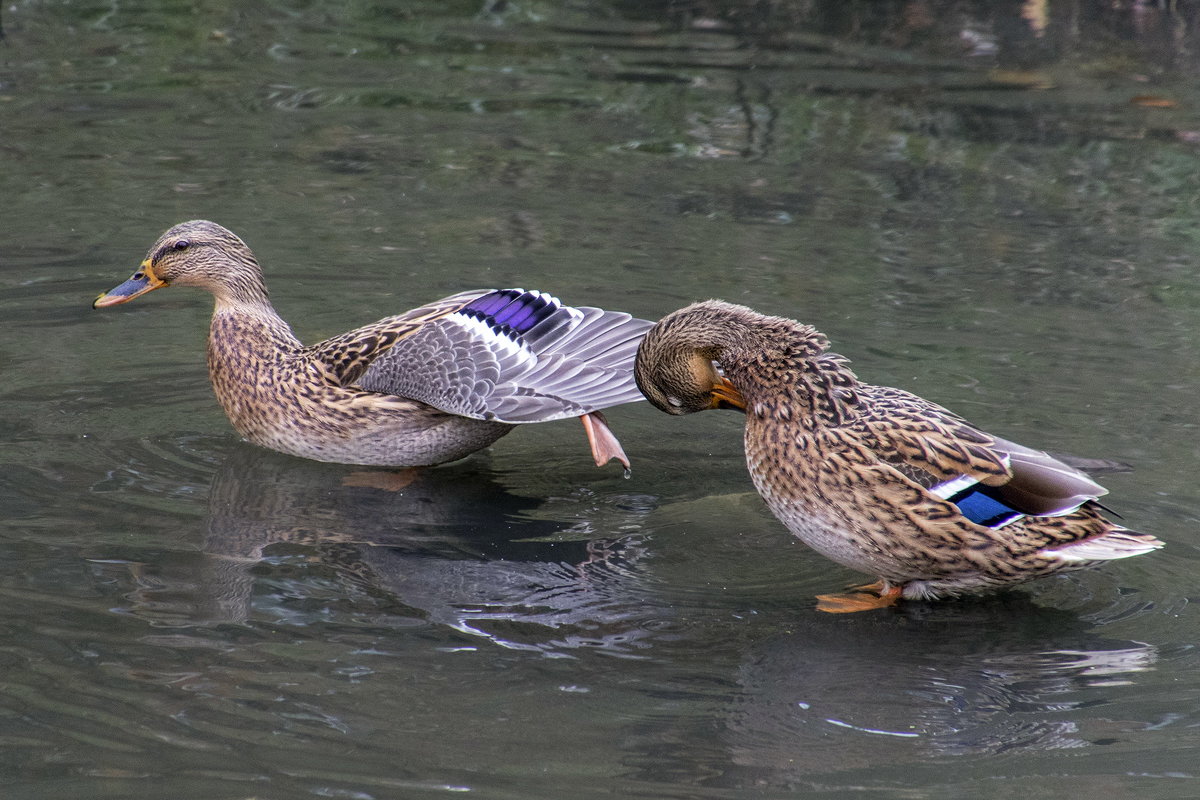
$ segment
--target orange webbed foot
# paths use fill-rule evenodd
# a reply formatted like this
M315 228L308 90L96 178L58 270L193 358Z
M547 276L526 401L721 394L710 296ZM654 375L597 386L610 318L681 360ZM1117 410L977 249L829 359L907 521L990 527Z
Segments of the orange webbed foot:
M817 610L829 613L850 613L880 609L896 605L902 597L902 587L888 586L881 581L855 587L850 591L838 594L817 595Z
M611 460L616 458L623 466L628 474L630 463L617 439L608 427L604 416L598 411L593 411L580 417L585 429L595 462L597 466L603 466Z

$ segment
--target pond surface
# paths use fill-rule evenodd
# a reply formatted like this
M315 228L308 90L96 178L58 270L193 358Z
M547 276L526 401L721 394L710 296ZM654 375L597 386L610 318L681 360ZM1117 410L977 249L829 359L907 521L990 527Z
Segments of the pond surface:
M1197 407L1200 403L1200 18L1189 4L917 2L509 3L30 3L5 4L0 52L0 398L0 780L5 798L528 798L1021 797L1192 798L1200 793L1200 612L1191 608L1197 571ZM524 286L650 318L714 295L822 328L865 380L911 389L1021 443L1130 465L1102 478L1125 525L1163 538L1165 551L987 597L843 617L816 613L812 596L858 580L795 542L755 496L743 463L737 414L672 419L641 403L608 413L633 462L632 478L592 466L577 422L528 426L464 462L422 472L396 492L374 488L356 469L290 459L238 441L209 392L203 357L209 298L181 288L100 313L89 302L128 276L163 229L202 216L241 233L263 262L277 308L309 342L469 287Z

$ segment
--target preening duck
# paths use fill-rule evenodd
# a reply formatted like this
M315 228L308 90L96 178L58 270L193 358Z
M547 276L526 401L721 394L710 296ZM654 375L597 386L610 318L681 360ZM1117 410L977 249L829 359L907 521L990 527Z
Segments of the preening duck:
M932 598L986 590L1153 551L1163 545L1156 537L1126 529L1104 517L1096 500L1107 491L1081 472L1047 454L989 435L942 407L904 391L860 382L842 356L828 352L829 340L811 326L716 300L693 304L660 320L641 343L635 366L636 382L653 405L675 416L715 408L731 408L745 412L745 457L753 482L773 513L804 543L836 562L879 579L849 594L820 596L819 609L830 611L855 611L890 605L903 598Z

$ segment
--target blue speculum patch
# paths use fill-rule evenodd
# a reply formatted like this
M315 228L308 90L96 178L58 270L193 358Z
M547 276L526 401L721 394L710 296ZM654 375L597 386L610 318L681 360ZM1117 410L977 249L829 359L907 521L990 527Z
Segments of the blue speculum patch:
M508 328L517 333L525 333L555 311L555 306L544 297L530 292L524 292L509 289L490 293L473 301L463 308L462 312L472 317L503 328Z
M1024 514L990 495L986 487L972 486L952 496L947 500L957 506L962 514L974 523L992 528L998 528L1019 518Z

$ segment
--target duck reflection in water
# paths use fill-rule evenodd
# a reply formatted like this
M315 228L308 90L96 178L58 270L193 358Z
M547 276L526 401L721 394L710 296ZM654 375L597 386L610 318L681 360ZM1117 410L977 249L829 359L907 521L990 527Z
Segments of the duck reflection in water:
M585 502L574 524L563 524L561 512L552 519L538 519L541 501L512 494L482 471L478 461L462 466L398 473L371 473L405 486L388 491L357 484L377 482L341 467L308 462L241 445L231 452L212 481L204 552L208 556L200 589L206 594L205 621L245 621L258 612L255 606L297 622L329 620L328 609L312 611L314 599L336 607L352 601L356 620L372 615L409 627L433 622L506 647L551 653L583 646L629 652L647 632L640 626L648 609L638 585L645 578L639 520L652 506L645 497L629 496L608 506ZM338 584L334 598L326 595L330 579ZM589 531L629 531L600 537Z
M949 605L927 606L894 616L855 615L850 619L811 614L789 633L759 642L744 658L738 676L739 691L730 709L725 736L735 762L750 769L767 769L774 780L789 780L801 773L809 780L878 780L882 770L928 764L929 756L969 756L1014 751L1093 747L1111 743L1142 724L1116 717L1123 695L1138 692L1139 675L1154 669L1158 651L1148 644L1098 635L1093 624L1070 612L1038 606L1027 595L1013 592Z

